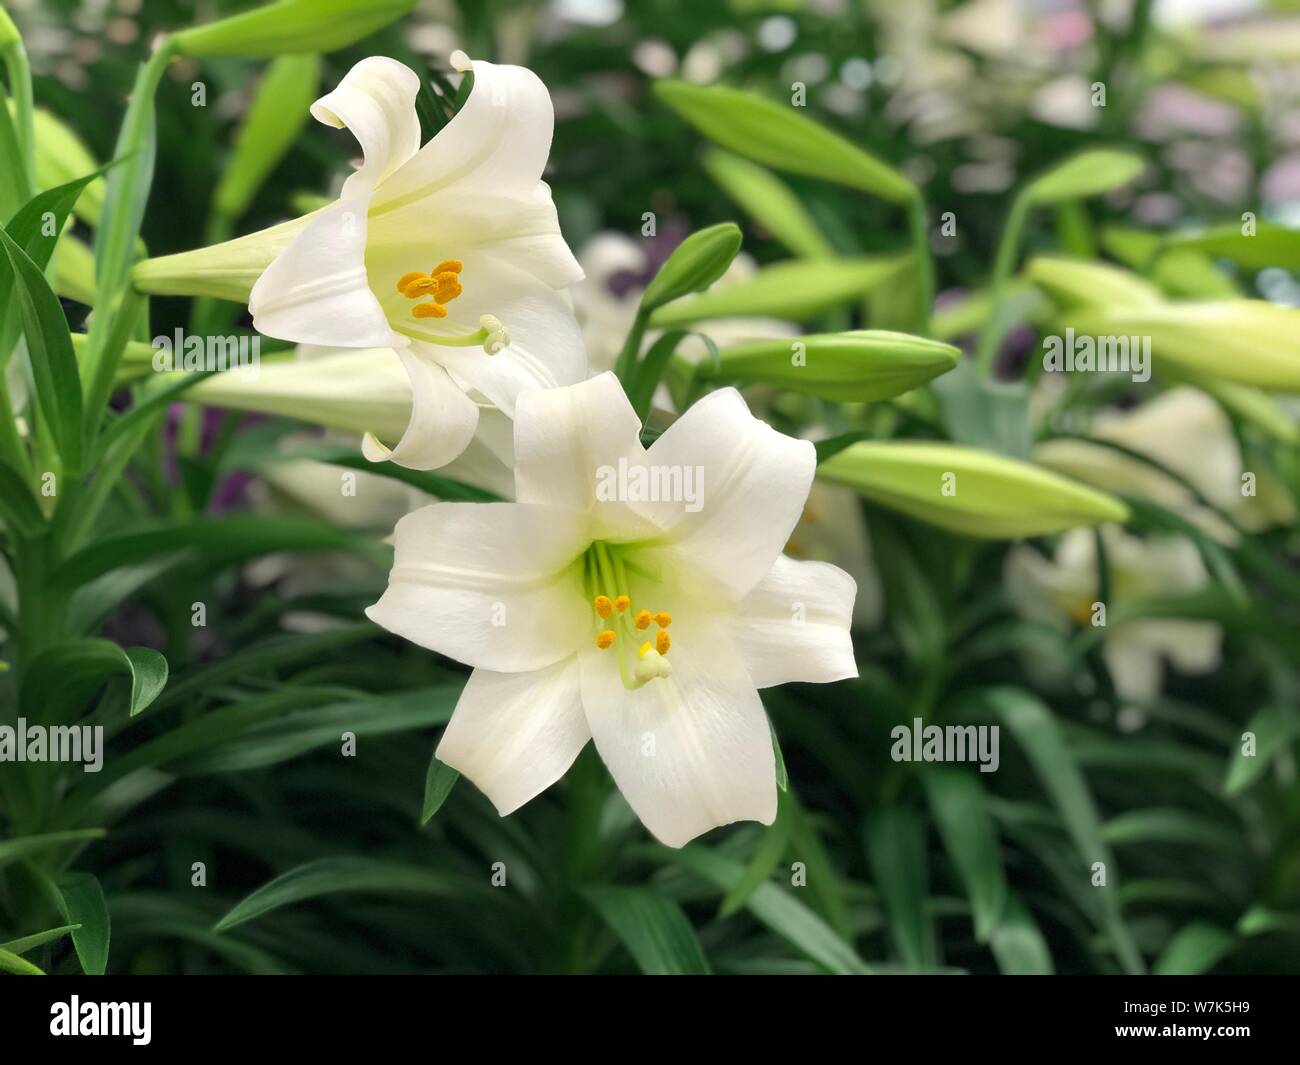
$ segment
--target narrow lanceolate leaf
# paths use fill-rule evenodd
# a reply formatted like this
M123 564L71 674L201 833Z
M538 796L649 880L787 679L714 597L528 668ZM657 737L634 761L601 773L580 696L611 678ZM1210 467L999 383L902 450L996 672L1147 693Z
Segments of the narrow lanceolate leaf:
M868 499L954 533L988 539L1011 539L1062 531L1073 527L1128 520L1128 508L1116 498L1030 464L976 449L935 442L891 441L863 441L849 446L825 459L817 474L826 480L852 488Z
M1168 942L1153 966L1152 971L1155 975L1200 975L1210 970L1231 951L1235 941L1232 934L1218 927L1202 921L1194 921L1180 929Z
M835 251L803 204L788 186L767 169L737 155L715 149L706 153L703 159L704 168L723 189L761 226L796 255L807 258L833 258Z
M1121 187L1136 178L1143 168L1143 159L1131 152L1109 149L1090 149L1077 154L1034 179L1025 189L1021 196L1034 205L1044 205L1099 195Z
M35 497L26 481L6 463L0 460L0 517L11 532L26 536L36 536L40 531L45 521Z
M945 848L963 882L973 913L977 940L986 943L1002 917L1008 895L996 826L988 810L985 791L975 772L949 767L927 769L923 779L932 814Z
M832 930L823 920L787 891L770 881L759 886L748 898L746 906L759 921L829 971L838 974L868 974L871 970L849 943ZM693 844L674 850L658 846L652 852L664 862L680 864L721 891L726 891L743 876L743 866L704 846Z
M0 972L5 972L15 975L45 975L44 971L11 951L0 948Z
M432 757L427 771L424 796L420 821L421 825L428 824L444 803L461 776L458 771Z
M89 975L103 975L107 965L111 933L109 916L102 889L97 879L89 873L75 872L60 876L55 883L61 896L64 919L70 924L81 925L72 934L74 947L84 972Z
M319 897L346 892L453 897L464 894L467 886L462 878L438 870L358 857L337 857L317 860L298 867L275 878L253 892L229 911L212 929L217 932L226 931L279 908Z
M897 204L907 203L916 196L915 186L893 168L800 113L797 108L724 86L702 86L665 79L654 84L658 97L717 145L779 170L798 173L849 186Z
M165 687L168 671L167 659L155 650L143 647L123 648L109 640L86 638L58 644L38 654L31 664L23 684L22 703L28 707L72 706L95 690L114 674L128 677L130 684L128 707L132 717L147 708Z
M1224 793L1234 797L1244 791L1264 774L1277 754L1285 750L1300 730L1300 723L1293 714L1279 708L1268 707L1256 712L1249 721L1244 732L1233 753L1223 787Z
M1012 688L994 688L984 692L985 701L996 710L1033 767L1043 787L1052 800L1075 847L1075 859L1069 874L1078 877L1081 884L1093 884L1101 870L1106 881L1088 889L1101 892L1107 931L1113 949L1127 973L1142 973L1146 966L1121 916L1119 900L1119 873L1112 854L1103 837L1100 816L1085 779L1051 710L1030 693Z
M688 919L676 903L651 889L619 887L588 887L581 892L628 950L642 973L653 975L698 975L710 973L710 969L702 948Z
M789 261L762 268L751 278L732 282L661 308L652 315L650 324L661 327L675 326L721 318L756 317L808 321L835 307L858 300L906 267L910 260L907 256L828 260Z
M717 361L699 364L696 380L768 385L840 402L870 402L891 398L916 388L955 368L961 353L951 345L905 334L874 330L863 330L832 334L819 334L747 342L721 349Z
M15 294L36 388L38 405L55 441L67 475L79 473L81 467L81 423L82 405L81 386L67 322L58 298L49 286L40 267L23 251L5 230L0 230L0 240L13 276Z
M1014 893L1009 893L1001 919L990 936L989 945L997 961L1000 972L1006 975L1052 975L1054 966L1046 940L1030 912Z
M0 840L0 867L31 855L43 852L55 847L79 843L104 837L105 829L92 828L23 836Z
M778 807L776 819L764 832L750 862L741 878L729 889L720 904L718 914L722 919L739 911L758 887L767 881L786 850L789 841L791 824L789 791L782 790L778 795Z
M936 965L937 953L934 926L927 912L929 890L924 823L912 811L902 807L885 807L868 814L865 830L866 851L875 882L887 912L895 946L905 963L914 970Z
M18 955L37 948L78 930L82 926L75 924L69 924L50 929L27 936L5 942L0 942L0 949Z
M1164 247L1199 251L1215 259L1223 258L1230 259L1250 270L1263 270L1271 267L1295 271L1300 269L1300 230L1268 223L1257 223L1253 230L1244 233L1242 224L1235 222L1191 233L1173 235L1165 241Z

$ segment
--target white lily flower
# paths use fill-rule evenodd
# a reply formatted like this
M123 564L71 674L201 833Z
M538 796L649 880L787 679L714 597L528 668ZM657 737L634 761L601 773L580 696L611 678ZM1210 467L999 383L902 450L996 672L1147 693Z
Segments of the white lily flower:
M1213 622L1171 618L1154 618L1107 624L1101 652L1118 694L1130 701L1149 702L1161 693L1165 660L1186 674L1209 674L1219 666L1222 628ZM1091 623L1099 592L1095 540L1091 530L1073 529L1062 536L1051 561L1029 545L1017 545L1007 555L1004 572L1007 594L1022 616L1065 631ZM1101 526L1111 585L1107 611L1126 600L1177 596L1193 593L1208 585L1209 578L1197 548L1186 539L1170 537L1137 538L1112 525Z
M1089 432L1092 436L1142 454L1184 479L1211 507L1202 506L1186 487L1138 459L1105 446L1069 439L1048 440L1034 448L1034 462L1101 488L1142 496L1177 512L1220 541L1232 545L1239 537L1212 507L1227 514L1249 532L1295 520L1294 509L1267 469L1256 471L1256 494L1243 493L1243 459L1232 425L1217 402L1199 389L1180 385L1129 411L1098 411Z
M576 386L522 395L515 418L516 503L434 504L402 518L395 531L395 562L386 593L366 614L389 631L474 667L436 756L474 781L504 816L560 778L590 738L633 809L658 840L675 847L716 826L745 818L771 824L776 810L775 768L769 725L756 689L792 681L829 682L857 675L849 630L855 592L853 578L827 563L795 561L780 554L808 496L815 468L814 445L784 436L752 416L734 388L715 392L692 407L647 450L639 443L640 424L616 378L608 372Z
M474 70L474 86L456 116L422 148L415 104L421 81L414 71L390 58L371 57L358 62L335 89L312 104L311 114L324 124L348 129L362 146L363 162L344 182L338 201L307 216L213 248L141 263L132 274L138 287L153 292L202 291L236 297L254 277L248 302L258 332L302 344L392 351L411 379L417 416L391 450L374 435L365 442L366 457L424 469L440 468L461 453L475 434L481 399L510 415L521 392L577 382L587 375L582 339L565 292L583 273L563 240L548 186L541 180L553 134L553 109L546 88L530 70L469 59L459 51L451 57L456 70Z

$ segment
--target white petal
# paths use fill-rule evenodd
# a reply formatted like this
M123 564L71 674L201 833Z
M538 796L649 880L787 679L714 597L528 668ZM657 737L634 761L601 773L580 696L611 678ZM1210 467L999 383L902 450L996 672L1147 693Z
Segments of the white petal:
M740 604L738 617L730 628L755 687L762 688L789 682L826 683L858 676L849 630L856 588L851 576L831 564L812 561L796 561L779 555L771 570Z
M401 63L387 57L369 57L355 64L335 89L312 104L311 113L321 123L352 131L363 151L364 163L344 184L344 197L358 193L367 193L416 154L420 146L420 127L415 105L420 85L419 76Z
M537 671L507 674L478 669L471 674L436 751L436 757L471 780L486 795L503 817L523 805L564 775L590 737L580 698L578 660L574 656Z
M815 471L816 459L814 444L783 435L751 415L736 389L723 389L698 401L649 448L646 459L649 466L680 470L697 469L702 477L698 501L660 503L647 509L659 525L669 528L674 550L692 566L720 584L735 600L743 597L768 573L802 514Z
M549 503L585 511L594 509L605 538L623 538L610 534L622 528L627 536L653 528L616 499L598 498L598 488L610 471L616 471L621 457L632 463L643 462L645 451L639 440L641 425L616 376L605 373L572 387L528 393L520 402L515 419L516 498L523 502Z
M1164 672L1160 652L1140 642L1128 639L1126 632L1132 626L1124 626L1104 641L1102 652L1107 668L1118 694L1125 699L1140 702L1150 702L1159 696Z
M464 452L474 435L479 417L478 407L450 378L444 369L433 360L421 344L397 351L409 376L412 390L412 409L410 421L398 444L391 450L370 434L363 441L363 453L372 463L388 459L404 467L420 470L432 470L445 466Z
M584 516L562 508L508 503L438 503L413 512L398 522L394 535L395 559L386 592L366 613L377 624L415 643L475 667L504 672L535 671L572 654L589 636L593 618L584 593L577 559L586 546Z
M674 673L629 693L623 686L610 653L591 648L580 655L582 668L582 701L597 748L623 795L652 834L663 843L677 848L711 828L742 819L771 824L776 812L775 764L768 722L757 693L737 655L722 631L700 626L687 638L706 641L684 654L676 642L669 656Z
M405 347L406 339L394 336L380 305L368 284L365 260L367 200L363 195L342 199L316 215L258 278L248 298L255 328L264 335L301 343L340 347Z

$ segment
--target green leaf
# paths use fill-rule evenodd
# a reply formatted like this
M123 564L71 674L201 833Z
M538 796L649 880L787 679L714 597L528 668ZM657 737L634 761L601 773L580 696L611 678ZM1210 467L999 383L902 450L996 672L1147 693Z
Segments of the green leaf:
M253 892L231 909L212 929L216 932L226 931L280 908L328 895L359 892L451 898L465 895L467 885L463 878L437 870L359 857L347 856L321 859L307 863L278 876Z
M69 924L50 929L39 933L5 942L0 942L0 949L18 955L56 940L79 929L81 925Z
M1089 149L1069 158L1033 180L1020 195L1032 205L1044 205L1099 195L1126 185L1139 175L1144 166L1142 158L1130 152L1111 149Z
M1121 917L1119 902L1119 874L1113 855L1103 837L1100 817L1086 782L1054 717L1045 705L1029 693L1013 688L990 688L981 694L997 712L1024 752L1061 817L1075 848L1075 863L1070 872L1086 885L1093 863L1104 862L1107 878L1105 886L1084 889L1100 892L1112 948L1128 973L1144 972L1143 959Z
M1001 919L990 935L989 944L1001 972L1006 975L1051 975L1054 971L1050 950L1037 924L1028 910L1014 893L1009 891Z
M656 95L704 135L722 147L779 170L807 175L861 190L896 204L906 204L918 194L915 186L900 173L792 108L745 92L722 86L701 86L680 81L660 80L653 85Z
M38 705L76 708L111 676L120 674L130 677L129 712L133 716L149 706L165 686L168 673L168 662L159 652L145 647L123 648L111 641L95 638L83 638L64 642L48 648L34 657L23 683L22 700L26 707Z
M14 288L36 388L38 405L55 441L64 464L64 476L76 476L81 468L82 448L81 433L82 399L80 379L66 319L58 299L47 282L40 267L16 244L7 231L0 229L0 239L14 277Z
M1255 712L1243 730L1254 734L1253 754L1246 756L1240 743L1234 749L1223 787L1224 794L1230 797L1241 794L1262 775L1276 756L1287 748L1300 730L1300 724L1293 715L1275 707L1268 707Z
M924 969L938 964L934 925L926 911L929 891L924 823L910 810L900 807L885 807L871 812L867 817L864 836L868 860L889 919L895 945L904 962L912 969Z
M44 971L10 951L0 948L0 971L18 975L45 975Z
M707 975L710 970L702 948L688 919L676 903L651 889L605 886L582 888L582 894L629 951L642 973L653 975Z
M444 803L460 777L459 772L437 759L436 755L431 758L426 777L424 796L420 821L421 825L427 824L435 815Z
M715 149L705 152L702 162L705 170L759 225L796 255L808 258L834 258L835 251L803 204L783 182L768 170L737 155Z
M38 536L44 525L44 518L36 499L26 481L6 463L0 461L0 513L11 533L29 537Z
M313 54L292 54L278 57L269 64L237 135L234 150L226 166L222 170L213 198L214 211L228 219L238 219L245 213L267 177L287 153L308 121L310 106L317 94L321 64L320 56Z
M991 934L1001 921L1008 894L1000 851L1000 842L995 824L988 810L985 790L974 772L952 767L930 767L922 776L934 820L945 848L960 875L973 911L976 938L980 943L988 942Z
M987 449L1017 459L1028 459L1031 450L1032 434L1029 416L1029 389L1025 382L1008 383L989 379L977 372L973 359L959 359L953 372L935 380L933 387L945 428L954 442Z
M62 874L55 883L60 895L63 915L67 923L81 925L72 935L73 943L84 973L91 975L103 975L107 965L111 935L110 920L101 886L92 874L81 872Z
M1210 970L1231 951L1235 943L1234 935L1222 929L1203 921L1194 921L1182 927L1168 942L1153 966L1152 971L1154 975L1200 975Z
M856 301L897 274L911 261L906 255L828 260L787 261L760 268L752 277L734 281L660 308L651 315L651 324L658 327L678 326L715 319L742 317L780 318L798 322L814 320L829 310Z
M1277 268L1294 271L1300 270L1300 231L1271 223L1257 223L1254 233L1249 235L1242 232L1242 225L1234 222L1192 233L1176 234L1165 239L1164 247L1199 251L1213 258L1227 258L1250 270Z
M688 334L680 330L670 330L656 340L644 357L637 362L632 371L632 380L627 389L627 396L639 419L644 422L650 410L655 392L673 354L680 343Z
M1180 809L1153 807L1127 811L1106 822L1102 828L1102 837L1106 843L1116 846L1131 845L1144 848L1151 844L1165 844L1186 847L1204 847L1216 852L1244 856L1249 851L1246 842L1238 827Z
M53 847L103 838L106 833L101 827L23 836L0 840L0 867Z
M726 918L739 911L758 887L767 881L786 850L790 836L791 821L789 811L788 793L783 789L778 795L777 814L773 824L765 830L750 862L741 878L728 889L720 904L718 914L719 918Z
M759 921L829 971L839 974L869 974L871 970L849 943L836 934L824 921L788 892L770 881L755 889L746 902L747 907ZM661 862L680 864L724 893L744 875L744 869L739 864L709 848L693 843L677 850L661 847L650 848Z

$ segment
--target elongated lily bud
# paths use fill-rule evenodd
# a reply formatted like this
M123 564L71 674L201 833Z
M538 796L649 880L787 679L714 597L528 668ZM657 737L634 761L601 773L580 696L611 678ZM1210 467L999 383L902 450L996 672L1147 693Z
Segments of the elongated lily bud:
M1071 157L1037 177L1027 185L1021 195L1024 200L1033 205L1046 205L1104 194L1131 182L1143 169L1143 159L1131 152L1115 149L1099 148L1086 150Z
M733 223L724 223L691 233L672 253L645 290L641 305L645 311L652 311L683 296L706 289L725 273L740 248L742 237L739 228Z
M1150 337L1153 370L1159 374L1164 363L1174 370L1276 391L1300 392L1300 310L1263 301L1245 299L1202 302L1173 302L1138 306L1090 307L1064 313L1063 322L1081 335L1128 337Z
M961 352L948 344L900 333L864 330L833 334L822 334L754 341L723 349L716 362L702 361L697 370L698 377L748 384L765 384L837 401L875 401L889 398L911 390L956 367Z
M870 441L854 444L823 462L817 471L820 478L855 489L867 499L955 533L987 539L1012 539L1058 532L1072 527L1127 521L1129 511L1122 501L1036 466L976 449L938 442Z
M1040 255L1026 265L1024 275L1061 307L1100 305L1107 306L1129 306L1158 305L1164 301L1160 289L1136 274L1107 264Z
M796 108L724 86L701 86L679 81L657 81L654 90L658 97L715 143L734 152L780 170L807 175L855 188L897 204L906 204L916 197L916 187L903 175L841 137L799 113Z
M78 179L96 170L99 165L77 134L49 111L38 108L32 113L35 138L35 158L37 185L43 189L50 189ZM102 212L106 189L105 178L97 177L85 186L74 207L76 214L91 225L97 225Z
M236 55L250 57L313 52L327 52L347 46L410 12L415 7L415 0L281 0L275 3L205 25L178 32L173 37L178 54L190 56Z
M807 321L830 309L861 298L899 273L911 260L907 255L869 258L785 262L760 269L753 277L733 282L662 307L652 315L651 324L658 327L667 327L718 318L743 317L777 318L794 321Z
M236 219L243 215L263 182L294 142L309 118L309 108L317 93L321 61L316 54L280 56L269 65L238 136L233 154L223 172L214 197L214 209L225 218Z

